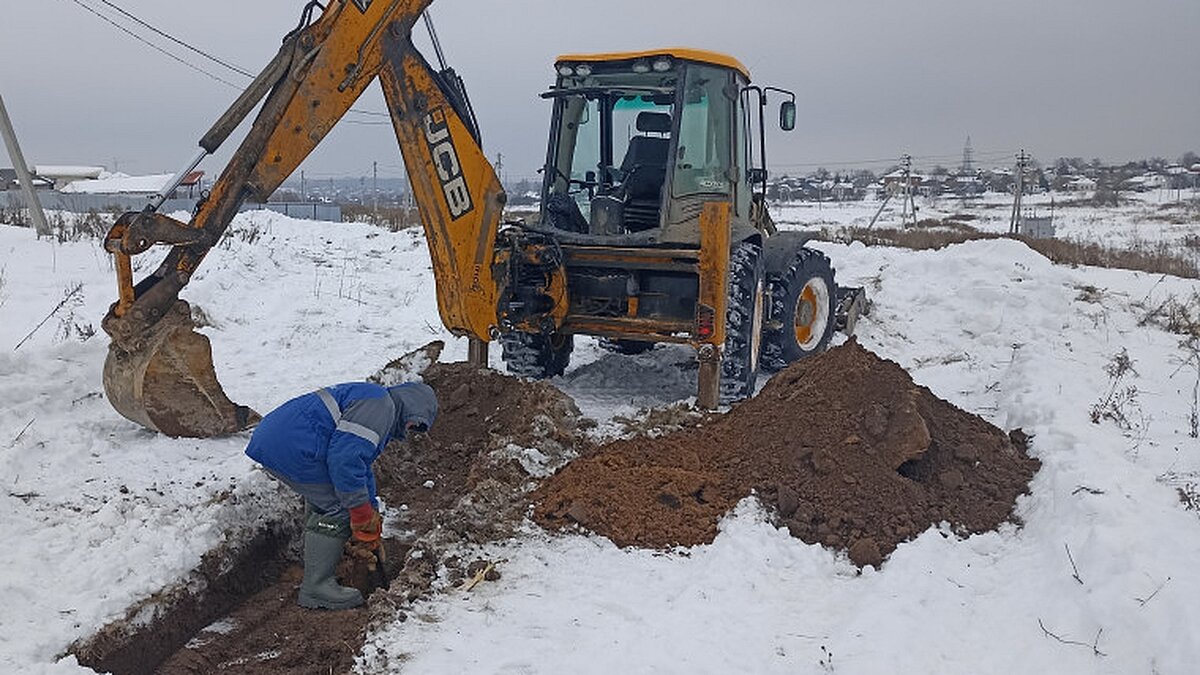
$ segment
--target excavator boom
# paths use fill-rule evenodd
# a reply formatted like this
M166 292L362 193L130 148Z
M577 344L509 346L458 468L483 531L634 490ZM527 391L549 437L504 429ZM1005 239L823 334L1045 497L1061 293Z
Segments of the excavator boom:
M456 76L433 69L411 44L412 27L433 0L332 0L317 19L309 23L315 3L310 3L300 26L286 37L279 53L199 143L203 151L191 166L216 150L257 104L263 101L253 126L188 224L154 213L154 207L121 216L106 238L106 247L116 258L119 298L101 324L112 339L104 371L105 388L115 409L130 420L172 436L205 437L236 432L257 423L258 414L229 400L216 378L207 337L196 332L189 306L178 295L248 198L264 203L325 137L371 83L380 79L429 243L442 319L450 331L486 342L495 331L499 290L491 261L505 197L494 170L483 154L476 126ZM156 271L135 285L130 258L157 244L171 245L171 251Z

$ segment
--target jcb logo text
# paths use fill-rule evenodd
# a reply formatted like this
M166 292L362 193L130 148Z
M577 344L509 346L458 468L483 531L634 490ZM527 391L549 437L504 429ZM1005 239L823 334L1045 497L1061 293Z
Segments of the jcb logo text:
M438 109L427 114L424 120L425 134L445 197L448 209L452 219L456 219L470 212L472 208L472 200L448 126L446 117L442 110Z

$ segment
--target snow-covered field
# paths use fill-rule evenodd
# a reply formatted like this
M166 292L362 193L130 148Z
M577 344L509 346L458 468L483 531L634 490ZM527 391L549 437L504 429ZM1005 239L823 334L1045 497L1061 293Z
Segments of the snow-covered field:
M1152 247L1163 242L1195 257L1198 251L1185 249L1184 240L1189 235L1195 236L1200 228L1200 216L1195 205L1196 195L1188 190L1180 192L1160 190L1143 193L1122 193L1122 206L1097 207L1076 205L1091 200L1091 193L1048 194L1024 197L1025 215L1052 216L1060 239L1094 243L1116 248ZM1009 195L989 193L980 197L965 201L953 197L914 198L918 219L957 220L985 232L1004 233L1009 229L1013 199ZM802 224L811 228L867 227L881 204L877 201L868 200L861 202L797 202L771 208L773 217L785 226ZM901 199L895 197L884 209L874 227L901 227ZM1177 193L1185 202L1191 200L1193 204L1190 211L1176 198Z
M1035 435L1032 451L1044 464L1018 511L1026 525L962 539L932 529L901 548L878 570L857 571L842 555L802 542L771 526L752 499L737 507L712 545L668 553L619 549L597 536L549 535L530 525L522 537L484 551L491 559L505 559L502 579L467 592L452 589L421 605L408 621L376 630L364 672L605 673L616 671L680 673L1015 673L1188 673L1199 658L1200 514L1185 509L1178 490L1195 492L1200 481L1200 441L1190 435L1199 362L1179 345L1181 338L1140 320L1171 295L1184 300L1199 288L1194 281L1114 270L1056 267L1016 242L970 242L934 252L819 244L833 259L843 282L865 284L875 307L857 330L863 345L899 363L939 395L1006 428L1020 427ZM251 532L285 497L241 453L247 436L215 440L171 440L147 433L117 415L101 396L100 375L107 344L98 322L115 293L111 265L95 241L62 244L36 240L29 229L0 226L0 511L0 672L79 672L66 648L165 587L185 582L205 552ZM439 322L426 246L417 232L390 233L364 225L330 226L259 212L239 215L231 237L213 252L184 295L209 315L218 373L232 399L264 411L294 395L331 382L362 378L390 360L433 339L448 339L445 361L465 358L466 343L447 338ZM668 364L687 355L662 348L631 361L584 344L568 374L555 381L611 434L613 416L690 397L692 375ZM1133 363L1115 387L1137 392L1115 404L1129 424L1091 423L1091 412L1115 386L1106 369L1122 351ZM846 225L873 213L869 203L830 213L789 208L779 219L799 228L823 219ZM1124 211L1112 228L1154 240L1166 225ZM1104 239L1105 210L1077 209L1078 236ZM35 328L76 284L81 290L35 332Z

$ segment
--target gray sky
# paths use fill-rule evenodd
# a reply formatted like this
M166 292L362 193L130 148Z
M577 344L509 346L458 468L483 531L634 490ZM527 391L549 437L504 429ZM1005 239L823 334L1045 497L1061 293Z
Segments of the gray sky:
M552 82L552 61L558 53L684 45L727 52L743 60L759 83L793 89L798 95L800 126L794 133L773 135L768 153L776 172L803 172L813 168L913 154L921 165L957 165L968 134L982 163L1006 163L1022 147L1044 162L1063 155L1116 160L1160 156L1175 159L1187 150L1200 151L1200 1L1196 0L825 0L743 0L737 4L712 0L609 0L605 14L594 13L595 4L544 0L497 2L438 0L431 6L448 59L465 79L482 126L487 154L503 153L510 177L533 175L544 157L549 107L537 95ZM6 1L0 27L0 87L30 163L103 165L133 173L172 172L194 154L197 140L238 93L150 49L80 8L73 0ZM303 0L110 0L144 20L245 69L257 72L275 52L281 36L296 24ZM342 123L303 167L311 178L370 175L372 161L379 161L382 175L399 176L401 161L389 126ZM168 44L184 58L239 84L245 79ZM383 110L377 87L367 93L358 107ZM237 141L230 139L223 154L202 166L213 176Z

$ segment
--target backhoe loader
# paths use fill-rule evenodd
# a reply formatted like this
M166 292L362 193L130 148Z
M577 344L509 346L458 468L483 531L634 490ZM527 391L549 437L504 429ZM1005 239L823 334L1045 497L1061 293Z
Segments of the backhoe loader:
M326 6L311 1L274 59L200 141L200 152L143 211L122 214L106 237L105 248L115 256L120 296L101 324L112 340L103 375L109 401L126 418L170 436L209 437L253 427L260 416L226 397L215 375L208 338L196 331L189 305L178 296L247 198L265 203L374 81L380 82L419 210L432 261L440 316L451 333L469 338L469 360L486 366L489 342L499 341L510 372L531 377L558 376L567 366L575 335L597 335L617 351L635 352L665 341L693 345L700 361L698 403L706 408L751 394L760 368L776 368L825 348L836 326L851 328L862 293L836 287L830 262L798 233L777 233L764 207L767 97L784 97L778 122L786 130L795 124L794 94L750 84L749 70L728 55L685 49L559 57L554 85L543 95L554 103L539 214L520 222L504 220L506 196L482 150L479 129L462 81L440 56L436 69L412 45L413 30L432 0L331 0ZM261 101L256 119L232 159L186 224L156 212L167 194L208 155L214 153ZM157 244L172 247L159 269L135 284L131 258Z

